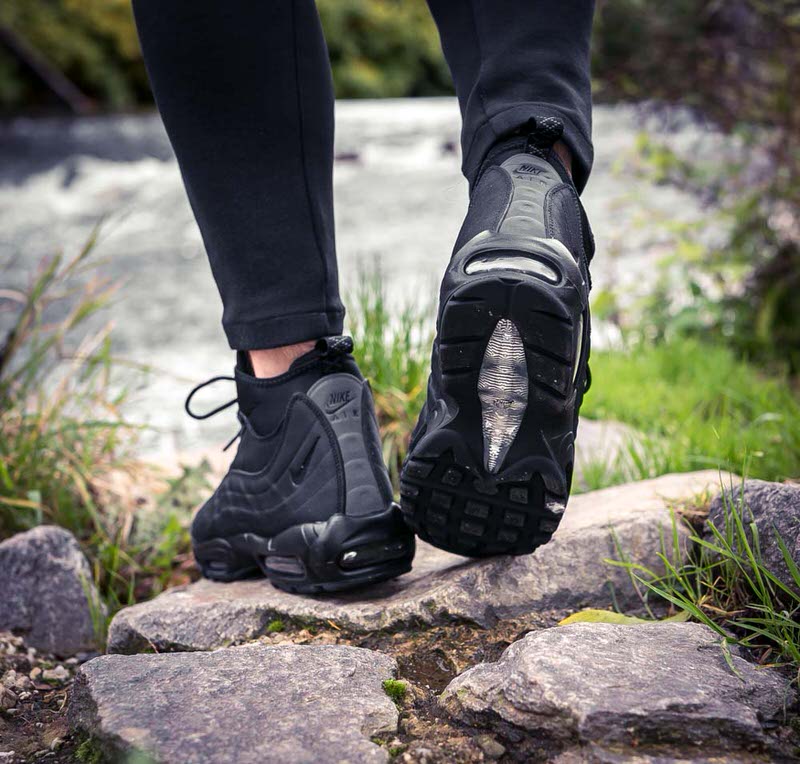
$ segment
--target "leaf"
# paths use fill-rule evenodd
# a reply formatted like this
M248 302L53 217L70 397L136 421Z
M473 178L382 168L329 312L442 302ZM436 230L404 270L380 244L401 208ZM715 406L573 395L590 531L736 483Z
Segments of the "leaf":
M559 622L560 626L576 623L605 623L631 625L672 622L684 622L690 618L690 613L684 610L675 615L659 620L646 619L606 610L596 609L586 609L568 616Z

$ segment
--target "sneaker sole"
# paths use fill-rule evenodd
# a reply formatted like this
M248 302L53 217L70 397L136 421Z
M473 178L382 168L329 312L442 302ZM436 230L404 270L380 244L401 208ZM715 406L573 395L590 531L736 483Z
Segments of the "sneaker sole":
M465 277L443 307L439 325L439 356L444 396L433 427L416 443L401 475L401 505L407 524L423 539L445 550L467 556L529 553L549 541L565 509L571 484L577 404L576 375L587 345L586 290L573 259L539 258L545 265L540 274L514 266L514 254L503 256L496 270L485 268L480 276Z
M221 582L264 576L276 587L287 592L306 594L318 594L344 591L388 580L410 571L415 549L414 537L404 524L398 506L394 505L384 513L360 517L334 515L326 522L304 524L290 527L273 537L267 538L251 533L216 538L193 544L194 554L204 577Z

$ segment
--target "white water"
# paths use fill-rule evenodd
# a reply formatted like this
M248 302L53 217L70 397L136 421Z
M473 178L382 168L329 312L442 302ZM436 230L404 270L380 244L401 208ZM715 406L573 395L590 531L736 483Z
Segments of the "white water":
M116 354L160 368L136 394L129 415L159 427L159 435L145 439L148 449L190 451L223 441L236 427L230 416L222 415L210 422L196 423L183 414L183 398L190 385L212 375L229 373L234 360L219 326L221 307L169 145L155 114L71 120L18 120L0 127L0 260L4 287L24 285L40 257L57 251L76 252L100 218L107 218L96 255L106 261L100 272L125 282L110 314L114 321ZM459 170L457 105L453 99L338 102L335 181L337 240L343 293L355 286L360 265L380 263L393 301L432 301L466 208L467 188ZM598 107L595 114L596 163L584 200L596 236L598 253L592 270L596 289L611 285L624 292L652 279L654 260L669 251L669 235L652 222L664 217L695 218L699 213L694 200L670 188L635 179L621 167L633 148L639 127L632 107ZM676 139L697 137L697 129L688 124ZM602 327L594 335L596 343L608 340Z

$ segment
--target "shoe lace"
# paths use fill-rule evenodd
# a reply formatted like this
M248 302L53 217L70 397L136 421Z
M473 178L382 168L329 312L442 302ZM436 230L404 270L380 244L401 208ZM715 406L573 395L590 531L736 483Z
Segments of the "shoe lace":
M221 381L235 381L235 377L226 375L222 375L213 377L195 386L188 395L185 401L184 407L187 414L191 417L197 420L205 420L238 403L238 397L235 397L229 401L207 412L197 413L191 409L191 401L195 394L206 387ZM242 424L236 434L223 448L223 452L227 450L242 434L245 425Z
M526 125L525 130L527 136L525 152L541 158L545 158L556 142L562 137L564 130L563 122L559 119L554 117L543 117L539 118L531 118Z
M339 370L342 365L343 357L350 354L353 349L353 342L351 336L337 335L323 338L317 341L315 348L320 354L319 358L323 375ZM235 377L227 375L220 375L211 378L195 386L189 393L184 404L185 411L192 418L198 420L208 419L238 403L238 397L235 397L227 402L218 406L207 412L199 413L192 410L191 402L196 393L208 386L223 381L230 381L235 382ZM238 431L222 450L226 451L243 433L245 426L243 420Z

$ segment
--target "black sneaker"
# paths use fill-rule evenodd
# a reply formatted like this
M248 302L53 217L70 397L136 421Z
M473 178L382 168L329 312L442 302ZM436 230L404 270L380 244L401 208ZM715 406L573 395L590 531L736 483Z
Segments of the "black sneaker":
M263 574L280 589L305 593L337 591L393 578L410 570L415 548L414 540L392 498L391 482L383 462L371 391L351 355L352 343L350 337L330 337L318 342L315 349L294 361L288 372L271 380L252 377L248 356L240 352L234 379L237 386L238 401L241 442L230 470L194 520L191 533L195 557L205 577L223 582ZM188 408L192 396L203 384L190 393L186 406L190 415L203 419L226 407L198 416Z
M566 507L571 483L578 413L588 381L589 333L589 261L593 253L592 236L572 180L552 148L564 128L558 120L546 119L532 125L529 134L500 145L488 156L471 197L470 206L442 284L427 399L414 432L401 476L401 502L406 522L421 538L447 551L470 556L529 553L551 538Z

